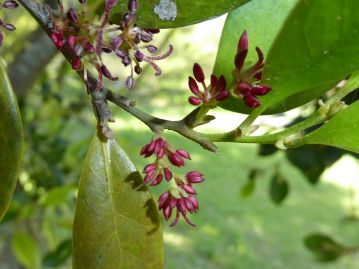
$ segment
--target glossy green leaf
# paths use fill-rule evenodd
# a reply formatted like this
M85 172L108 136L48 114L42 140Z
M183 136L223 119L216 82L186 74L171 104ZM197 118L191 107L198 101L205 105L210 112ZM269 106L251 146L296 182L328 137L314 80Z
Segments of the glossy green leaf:
M311 133L307 135L302 139L305 144L322 144L344 149L358 153L359 153L359 101L357 101L351 105L347 108L336 115L321 127Z
M73 245L73 269L131 269L135 268L148 269L158 269L163 268L163 247L162 228L156 205L149 192L143 184L142 177L121 148L112 140L103 143L96 135L93 139L86 158L80 181L74 226Z
M289 186L285 179L279 174L277 174L272 177L270 185L270 196L273 202L278 205L282 203L287 196L289 192Z
M12 90L11 85L4 68L0 62L0 221L1 221L9 206L16 184L19 173L20 163L22 148L22 128L20 116L15 96Z
M12 250L18 261L24 266L28 269L39 269L40 267L40 251L37 245L37 243L31 236L24 232L18 232L13 235L12 242Z
M263 104L260 110L270 109L267 113L279 112L288 110L312 100L331 88L348 75L359 69L359 59L352 56L359 53L359 49L357 45L359 41L359 18L356 14L359 4L357 0L310 0L306 1L299 1L284 23L281 30L277 35L272 37L271 48L268 53L264 75L264 82L272 86L273 90L270 94L261 98ZM262 46L260 42L252 44L251 36L263 34L263 30L253 32L249 39L250 44ZM265 29L266 26L258 16L258 29ZM273 25L266 23L268 28ZM237 111L243 111L238 106Z
M320 234L312 234L308 236L307 236L304 241L307 248L311 251L312 251L318 261L324 262L328 262L333 261L337 259L341 256L350 252L352 250L336 242L330 237L326 235Z
M250 0L213 0L209 1L205 0L199 0L195 1L189 0L138 0L139 4L139 8L137 14L137 24L146 28L172 28L190 25L214 18L228 12L249 1ZM118 5L113 10L111 16L111 20L116 23L118 23L122 20L124 12L128 12L127 5L127 1L120 1Z
M281 29L287 17L297 2L296 0L252 0L251 2L229 13L223 29L213 72L217 75L225 75L227 82L232 81L232 72L234 68L234 58L236 53L238 41L242 33L246 30L249 36L249 51L246 60L246 64L252 64L258 60L255 50L256 46L260 47L266 57L271 45ZM221 102L223 108L244 113L247 113L251 110L236 98L230 98L224 102Z

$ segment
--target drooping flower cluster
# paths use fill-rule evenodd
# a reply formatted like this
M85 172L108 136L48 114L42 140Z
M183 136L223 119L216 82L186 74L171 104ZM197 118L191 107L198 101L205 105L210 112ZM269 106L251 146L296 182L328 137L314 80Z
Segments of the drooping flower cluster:
M0 18L0 47L2 46L4 38L4 36L1 30L4 29L8 31L12 31L16 30L15 26L13 24L7 23L3 21ZM14 9L18 7L18 3L16 1L12 0L5 0L4 2L0 2L0 11L2 8L7 9Z
M220 76L219 78L212 74L210 84L209 86L206 85L205 80L205 76L202 67L197 63L195 63L193 69L194 78L190 76L188 82L189 88L194 95L187 98L190 104L197 106L201 104L214 105L218 101L222 101L229 97L229 93L226 88L227 86L224 76ZM202 84L204 90L202 92L199 88L198 83Z
M172 45L165 54L157 56L152 55L157 52L157 47L148 43L153 40L153 35L160 31L156 29L142 29L135 24L136 16L136 12L138 8L138 4L137 0L129 0L128 5L128 12L124 14L123 20L117 25L109 23L110 13L119 0L106 0L104 13L99 23L91 17L86 0L79 0L83 9L79 12L71 7L65 15L62 5L60 7L60 13L58 17L52 16L51 18L53 25L51 29L51 38L58 49L65 47L72 55L72 69L77 70L84 69L85 79L88 66L94 66L98 73L98 89L102 88L103 76L110 80L118 80L118 77L112 75L105 63L102 57L103 53L113 53L120 58L121 62L124 66L131 65L131 73L127 78L125 84L128 89L133 89L135 83L134 72L139 74L143 71L139 63L143 61L149 63L154 69L157 76L161 74L161 70L154 61L163 59L169 56L173 50ZM145 48L147 52L151 55L147 55L140 49ZM147 44L142 46L141 42Z
M187 213L196 213L198 209L198 201L196 197L196 191L193 187L193 184L201 183L205 180L202 173L194 171L188 172L185 176L174 173L171 169L171 165L181 167L185 165L185 159L191 160L191 158L188 152L183 149L174 149L166 140L161 137L153 138L150 143L144 146L141 151L141 155L146 158L155 155L156 158L154 162L146 166L143 171L145 175L144 182L151 186L155 186L161 183L165 179L168 183L168 190L161 195L159 199L159 209L163 211L163 214L166 221L170 219L172 215L173 209L177 209L175 218L171 226L175 226L181 215L189 225L195 226L188 218Z
M262 52L259 47L256 47L256 51L258 55L258 61L252 66L242 71L244 64L245 60L247 56L248 50L248 35L246 31L245 31L240 38L237 49L237 53L234 61L236 68L233 73L234 81L235 84L234 93L240 96L248 107L253 108L260 106L260 101L255 97L265 95L271 91L271 87L267 85L259 83L262 78L263 67L263 63L264 57Z

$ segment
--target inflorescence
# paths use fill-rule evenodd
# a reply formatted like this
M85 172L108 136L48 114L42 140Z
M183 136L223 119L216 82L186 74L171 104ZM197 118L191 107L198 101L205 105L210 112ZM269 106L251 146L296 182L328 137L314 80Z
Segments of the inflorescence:
M151 44L154 35L159 33L159 29L143 29L136 25L136 12L138 9L138 4L137 0L130 0L128 3L128 12L124 14L122 21L118 25L109 23L110 13L113 8L117 4L118 0L106 0L104 14L99 22L92 18L86 0L79 0L83 9L80 12L71 7L65 15L64 9L60 1L60 12L59 16L51 16L52 25L50 30L52 40L58 49L62 49L65 45L67 50L71 52L73 57L72 66L73 70L84 70L85 80L87 76L87 68L92 65L97 70L98 76L98 83L97 88L99 91L102 87L103 76L112 81L118 80L118 77L113 76L104 62L103 57L103 53L113 53L120 59L123 66L131 66L130 75L126 78L125 86L130 90L134 88L135 84L134 73L138 74L142 73L141 62L147 62L154 69L156 77L161 75L161 70L155 62L166 58L172 54L173 48L170 44L168 51L161 55L154 55L157 51L157 47Z
M2 29L4 29L8 31L12 31L16 30L15 26L13 24L7 23L3 21L0 18L0 47L2 46L4 38L3 34L1 30ZM0 11L3 7L5 9L14 9L18 7L18 3L16 1L12 0L5 0L4 2L0 2Z
M176 149L171 145L160 135L155 135L151 142L143 147L141 151L141 155L146 158L155 155L155 161L145 167L143 173L146 175L144 179L145 184L152 186L155 186L159 184L165 179L168 183L168 190L161 195L159 199L159 209L162 210L164 217L166 221L170 219L172 215L173 209L176 209L176 215L171 226L175 226L181 215L189 225L195 226L188 218L187 213L196 213L199 208L199 204L196 195L196 191L193 186L193 184L201 183L205 180L202 173L194 171L190 171L185 176L173 172L171 168L172 166L181 167L185 166L185 159L191 160L189 153L183 149Z

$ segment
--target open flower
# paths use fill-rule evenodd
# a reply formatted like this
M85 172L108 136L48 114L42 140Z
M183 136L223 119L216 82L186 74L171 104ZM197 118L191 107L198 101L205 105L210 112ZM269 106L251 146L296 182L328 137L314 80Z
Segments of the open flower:
M258 60L255 64L248 68L243 70L244 63L248 53L248 35L246 31L244 31L238 43L237 53L234 61L236 68L233 73L234 81L235 84L234 93L242 97L245 104L251 108L255 108L260 106L260 101L255 97L265 95L271 91L271 87L267 85L259 83L262 77L264 56L260 48L256 47L256 51L258 55Z

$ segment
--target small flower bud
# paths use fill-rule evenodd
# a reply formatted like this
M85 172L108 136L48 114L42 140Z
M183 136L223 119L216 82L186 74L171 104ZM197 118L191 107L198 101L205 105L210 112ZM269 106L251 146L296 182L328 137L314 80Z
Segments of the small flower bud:
M116 49L122 45L123 41L124 40L120 37L116 37L112 39L112 45L114 49Z
M157 51L157 47L153 45L149 45L145 48L147 48L148 52L153 53L155 53Z
M134 78L132 76L128 76L125 82L125 85L128 90L132 90L134 86L135 82Z
M177 153L182 156L182 157L186 159L191 160L191 158L189 154L186 150L182 149L179 149L175 152Z
M197 97L191 96L189 97L188 98L188 102L193 105L196 106L200 105L202 102L202 100Z
M272 90L271 87L268 86L263 84L259 84L261 85L254 85L252 88L252 89L251 93L256 96L261 96L265 95L271 91Z
M143 70L142 69L139 65L136 65L134 68L135 73L137 74L141 74Z
M143 60L144 56L144 55L140 50L136 50L136 53L135 51L134 55L137 61L141 62Z
M229 92L224 90L225 91L221 91L218 95L216 95L215 99L218 101L222 101L228 98L229 96Z
M128 5L128 9L131 13L135 13L136 12L138 8L138 4L137 0L129 0Z
M181 155L177 153L172 153L168 155L168 158L170 162L174 165L179 167L184 166L184 161Z
M168 167L164 167L166 168L163 168L163 170L165 177L166 180L169 181L172 179L173 175L171 171Z
M256 97L250 94L245 94L243 97L243 99L247 106L251 108L256 108L260 106L260 102L255 98Z
M69 36L67 40L68 45L72 48L74 48L76 44L76 37L74 36Z
M193 67L193 73L195 77L195 79L199 82L203 83L205 79L205 78L202 67L197 63L195 63Z
M3 4L2 3L2 7L9 9L13 9L18 7L18 3L16 1L10 0L5 0Z
M78 21L78 16L77 12L74 8L70 8L68 12L67 13L67 18L74 23L77 23Z
M6 30L11 31L15 31L16 29L16 28L13 24L7 23L3 24L2 27L4 27Z
M198 96L199 92L200 94L199 88L197 83L193 77L189 77L188 84L191 91L193 93Z
M95 47L90 43L86 43L84 47L85 51L88 53L93 53L95 51Z
M71 64L73 70L80 70L82 66L81 61L79 57L75 57L77 58L72 59Z

